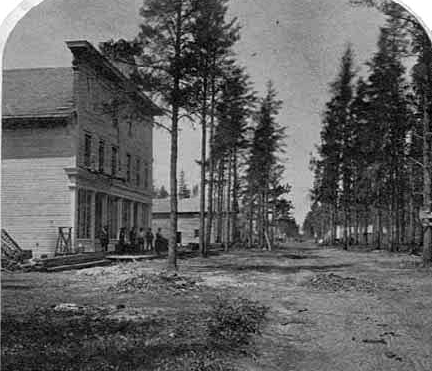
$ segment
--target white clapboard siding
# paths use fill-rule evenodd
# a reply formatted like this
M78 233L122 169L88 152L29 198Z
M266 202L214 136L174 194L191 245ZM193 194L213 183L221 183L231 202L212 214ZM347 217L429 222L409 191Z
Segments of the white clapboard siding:
M43 254L54 255L59 226L71 226L71 199L67 176L64 169L73 165L73 158L67 157L47 157L49 158L7 159L2 160L2 192L1 196L2 216L2 225L23 249L32 249L35 257Z

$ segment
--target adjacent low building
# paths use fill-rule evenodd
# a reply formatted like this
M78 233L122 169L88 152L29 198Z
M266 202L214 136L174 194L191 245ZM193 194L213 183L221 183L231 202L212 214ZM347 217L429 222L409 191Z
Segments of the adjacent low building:
M72 41L66 43L73 56L72 66L68 68L48 68L5 70L3 74L2 118L2 225L23 249L33 249L33 256L54 255L61 244L67 250L97 251L100 247L99 234L104 225L108 225L111 242L110 249L115 245L120 228L147 227L151 225L152 185L152 137L153 117L162 113L123 73L103 56L88 41Z
M181 245L195 244L199 244L200 224L200 198L197 196L190 198L178 198L178 227L177 229L181 237ZM170 198L163 199L154 199L153 202L152 225L154 234L160 227L163 236L168 237L170 233ZM211 243L218 242L223 242L227 228L227 224L226 213L224 213L220 224L215 214L212 230Z

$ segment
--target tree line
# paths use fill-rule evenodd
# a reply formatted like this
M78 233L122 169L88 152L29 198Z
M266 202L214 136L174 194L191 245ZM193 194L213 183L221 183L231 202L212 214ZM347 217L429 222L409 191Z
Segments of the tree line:
M423 245L423 259L426 265L431 263L431 230L428 219L419 217L421 210L426 217L431 212L431 169L430 120L432 96L432 50L430 40L425 30L411 14L398 4L391 1L351 0L357 5L378 7L386 16L385 24L381 27L376 52L366 64L367 74L359 74L354 62L354 52L349 45L343 54L338 75L330 86L331 97L325 107L322 118L321 142L318 147L318 157L311 160L311 167L314 172L314 183L312 191L312 207L304 222L304 230L332 244L336 243L337 226L342 227L342 241L345 249L351 244L371 244L378 248L385 247L392 252L407 246L413 250Z
M240 26L237 19L228 19L228 0L145 0L140 12L143 21L137 36L131 40L110 40L101 44L100 49L110 60L131 65L130 79L153 97L165 111L169 123L162 122L158 125L169 131L171 139L170 158L170 189L163 193L169 193L171 206L168 257L168 269L177 269L176 246L178 187L178 126L192 123L201 129L200 164L200 229L199 244L201 255L206 256L213 234L216 241L224 244L226 248L239 241L271 248L272 238L271 221L280 218L291 218L292 204L286 199L290 186L282 183L283 169L281 161L283 129L276 119L282 103L277 98L277 93L270 82L263 98L258 96L246 70L236 59L233 47L240 39ZM239 213L244 209L245 219L239 220ZM246 219L247 229L239 227Z

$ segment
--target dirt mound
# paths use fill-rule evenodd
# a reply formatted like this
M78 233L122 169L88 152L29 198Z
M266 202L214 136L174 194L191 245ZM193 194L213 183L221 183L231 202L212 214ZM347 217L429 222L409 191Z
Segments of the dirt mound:
M343 277L333 273L328 274L319 274L311 278L307 283L308 286L316 289L328 291L359 291L363 292L372 293L380 289L379 285L377 283L360 279L353 277Z
M169 291L178 294L194 291L198 291L202 289L202 286L198 284L198 280L176 274L167 275L166 273L154 274L156 275L144 274L135 275L119 281L110 287L109 290L110 290L122 293L133 292L150 292Z

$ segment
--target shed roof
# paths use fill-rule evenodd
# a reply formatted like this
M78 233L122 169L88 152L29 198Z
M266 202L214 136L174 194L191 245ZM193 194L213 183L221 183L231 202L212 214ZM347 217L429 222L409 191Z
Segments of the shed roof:
M73 72L72 68L62 67L56 68L43 68L21 69L3 70L3 76L2 99L2 117L28 117L68 115L74 109L73 98Z

